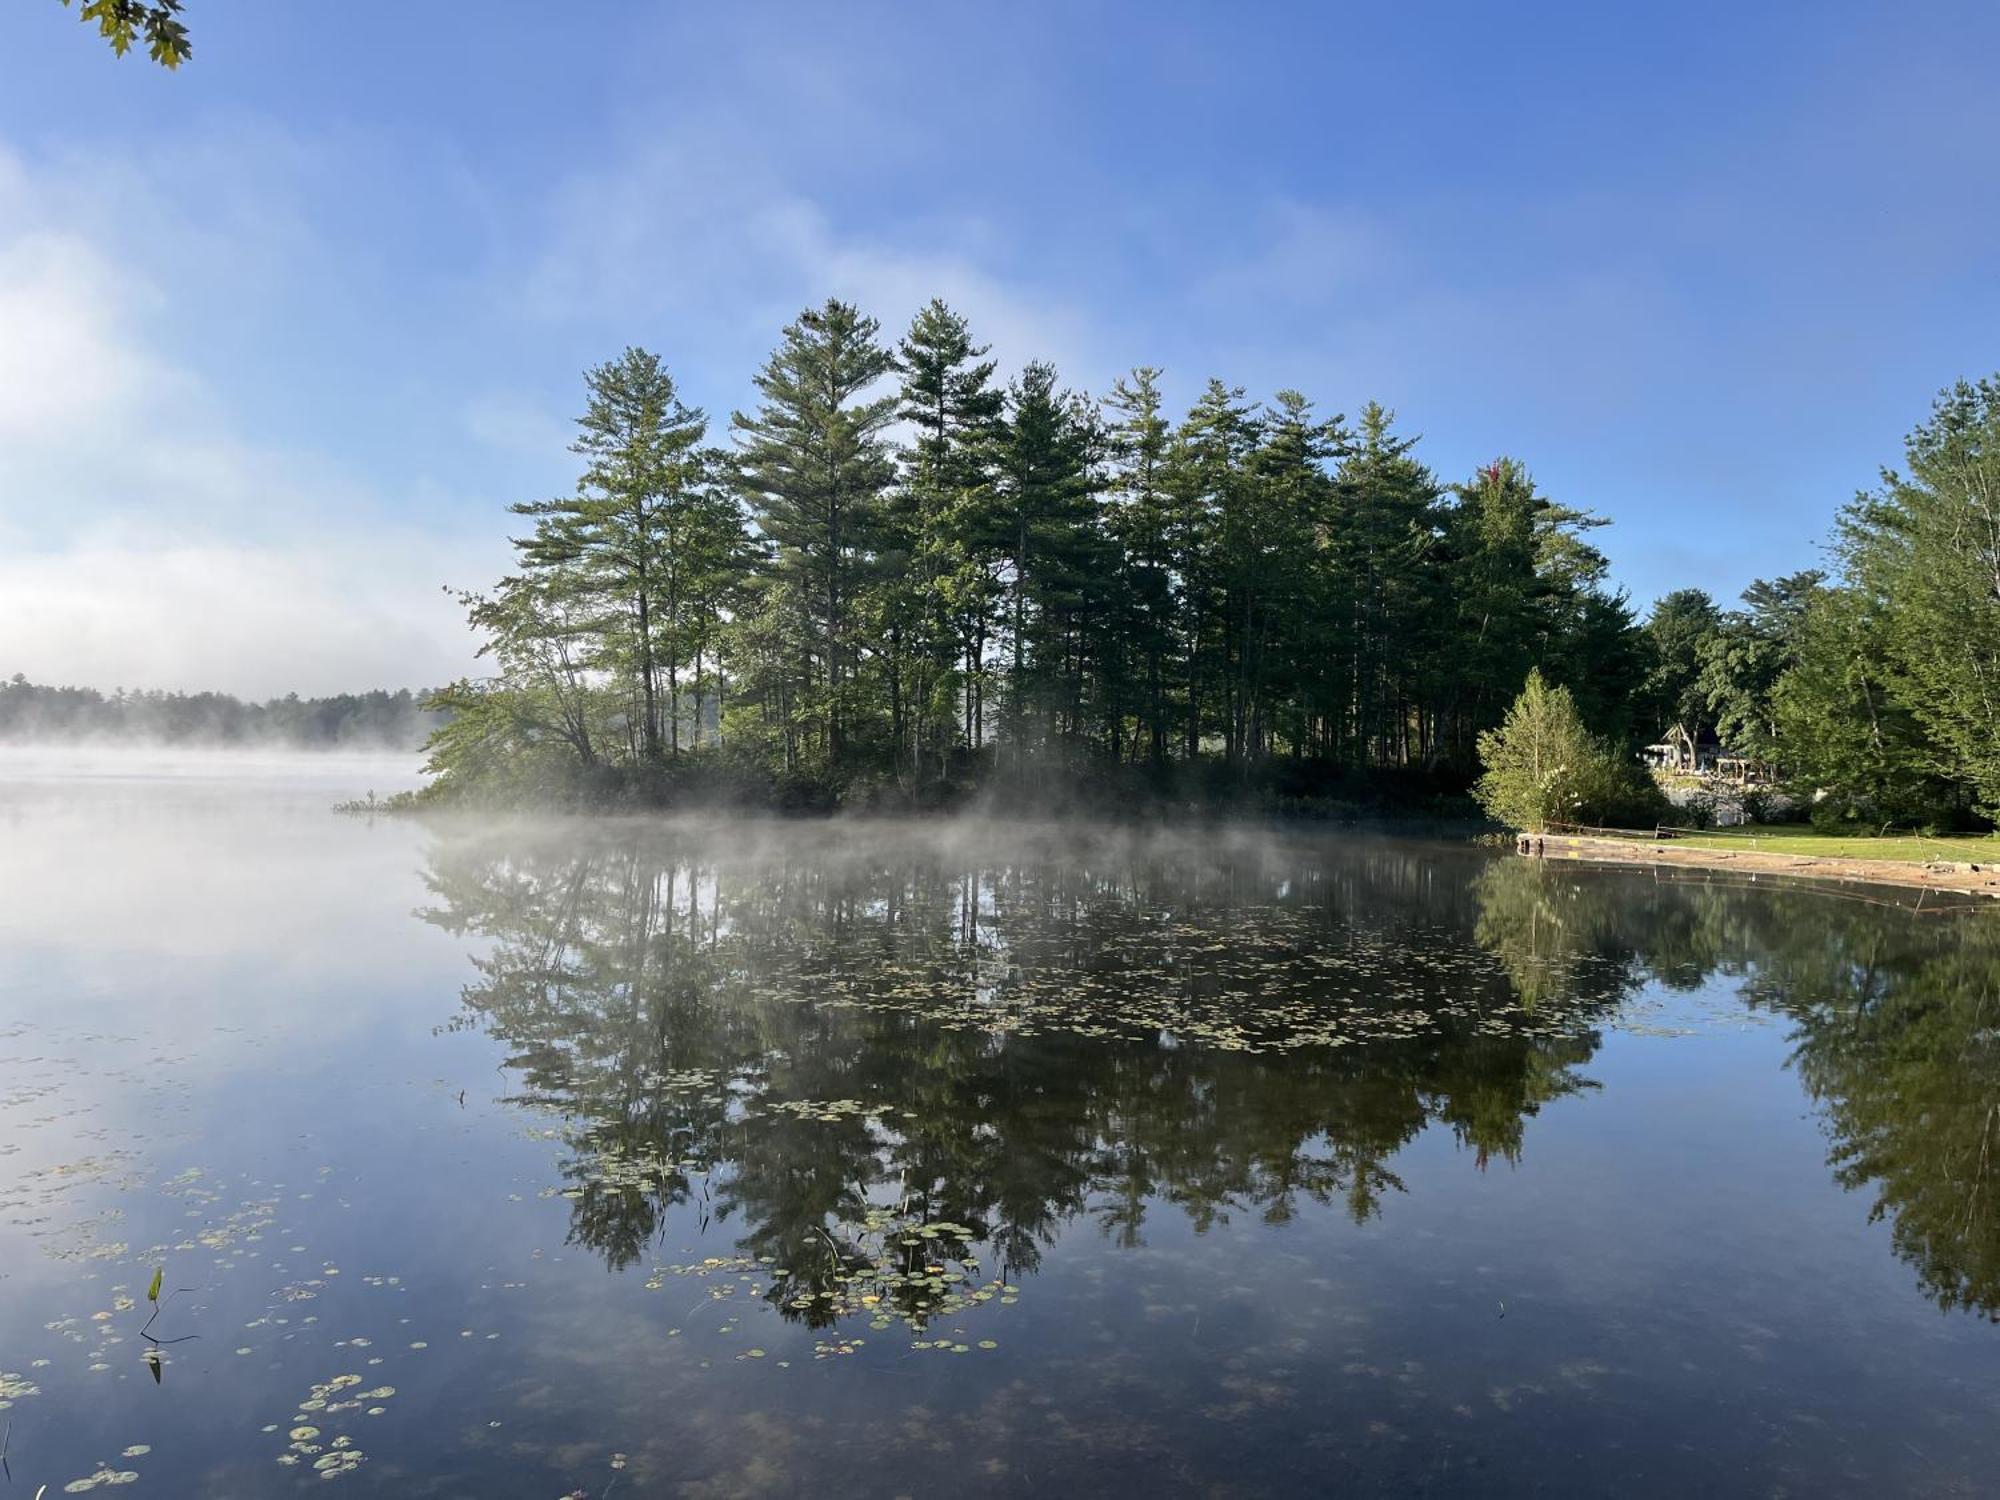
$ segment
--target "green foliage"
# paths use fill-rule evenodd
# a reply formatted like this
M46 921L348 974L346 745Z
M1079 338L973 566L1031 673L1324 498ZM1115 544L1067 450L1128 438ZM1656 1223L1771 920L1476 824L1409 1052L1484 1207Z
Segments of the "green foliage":
M1937 399L1930 419L1906 439L1907 473L1885 472L1879 489L1861 495L1841 513L1833 540L1834 576L1814 570L1751 585L1743 605L1700 632L1698 606L1677 607L1656 634L1653 697L1686 713L1685 643L1691 635L1700 669L1696 686L1724 743L1779 770L1818 823L1838 824L1853 820L1961 827L2000 808L2000 454L2000 379L1954 385Z
M576 770L590 766L551 729L562 713L551 692L529 680L504 683L460 681L435 692L429 702L448 717L429 742L426 770L435 778L424 794L432 802L456 799L513 802L560 801Z
M1642 704L1654 727L1677 726L1694 742L1700 742L1704 730L1713 729L1713 716L1703 680L1703 646L1720 624L1721 614L1708 594L1699 589L1680 589L1664 596L1654 603L1643 631L1648 661Z
M889 701L891 770L919 798L950 780L958 740L976 744L986 691L986 643L992 633L999 593L987 553L984 517L992 501L998 447L1004 430L1003 393L993 382L995 365L972 337L966 320L935 298L919 312L897 351L902 375L900 417L913 426L915 438L902 456L901 482L888 493L879 555L882 578L877 615Z
M1777 684L1796 662L1797 639L1808 601L1825 575L1809 570L1771 581L1757 580L1743 594L1745 609L1724 615L1696 648L1701 664L1700 688L1704 691L1722 742L1741 752L1781 762L1784 756L1773 707Z
M1906 440L1908 474L1885 473L1880 490L1860 497L1842 516L1837 542L1849 585L1878 620L1885 683L1920 727L1933 765L1964 786L1989 810L2000 808L2000 378L1956 385L1939 396L1931 417Z
M1605 524L1602 519L1542 495L1524 465L1501 457L1456 490L1457 502L1443 517L1447 570L1441 591L1457 603L1456 630L1438 642L1437 671L1452 688L1457 711L1443 728L1462 745L1504 712L1510 693L1532 666L1542 665L1568 686L1590 729L1623 737L1629 726L1628 699L1640 669L1635 621L1621 596L1606 595L1601 588L1609 563L1585 535Z
M79 19L88 24L94 24L117 56L123 57L143 36L150 57L171 71L190 58L192 49L185 24L178 19L184 0L84 0L79 9ZM67 8L72 0L61 0Z
M1540 833L1556 823L1584 823L1628 810L1636 798L1636 777L1625 766L1625 757L1589 733L1569 688L1549 686L1538 668L1530 670L1524 687L1498 728L1481 734L1478 742L1483 771L1473 790L1488 815L1511 828Z
M741 445L736 464L737 486L758 529L774 549L769 572L778 596L771 602L790 616L802 653L794 659L758 663L759 676L779 690L779 701L763 700L785 720L785 768L842 765L868 713L863 682L869 586L875 581L884 535L883 496L896 474L884 436L900 405L894 394L862 398L895 364L877 339L878 324L849 304L830 299L822 308L801 313L754 382L763 400L755 414L737 413L731 421Z
M1815 814L1820 821L1863 818L1904 824L1962 820L1965 802L1937 772L1921 726L1896 689L1885 612L1860 591L1843 588L1815 589L1798 621L1792 644L1793 665L1772 689L1771 716L1791 779L1815 793Z
M1644 672L1641 635L1586 534L1601 522L1539 494L1523 465L1504 458L1455 491L1442 488L1380 405L1364 407L1356 431L1291 390L1264 404L1214 379L1177 423L1168 416L1156 369L1138 368L1101 403L1064 388L1051 365L1031 361L1004 390L964 318L936 300L921 309L892 355L860 310L835 300L800 315L757 377L758 407L733 417L734 454L706 450L703 414L684 407L660 358L637 348L589 373L576 494L514 508L534 521L514 577L464 599L496 675L446 694L459 716L432 749L442 786L539 786L564 763L618 785L685 786L661 768L693 753L849 803L946 803L984 781L1045 799L1057 789L1139 787L1215 800L1347 798L1367 778L1461 791L1474 771L1475 745L1534 663L1567 685L1591 730L1622 738L1633 728L1630 685Z
M744 545L742 522L732 502L715 488L716 457L702 447L707 417L680 402L672 377L656 354L629 347L619 359L586 372L589 399L572 450L586 461L573 496L511 507L536 521L532 534L515 542L525 565L518 600L505 604L498 618L474 605L473 621L505 641L510 620L545 645L541 666L553 651L571 682L570 707L579 699L582 674L596 670L627 686L626 717L639 759L652 762L681 749L681 672L692 665L697 699L693 733L699 738L703 661L712 662L722 616ZM580 724L570 739L586 764L598 758Z
M989 549L1000 563L1009 650L1006 736L1017 767L1031 750L1073 744L1081 731L1093 629L1116 565L1096 525L1092 466L1096 441L1092 412L1079 398L1057 390L1055 369L1044 363L1031 363L1009 389L1006 422L999 447L993 503L987 515Z

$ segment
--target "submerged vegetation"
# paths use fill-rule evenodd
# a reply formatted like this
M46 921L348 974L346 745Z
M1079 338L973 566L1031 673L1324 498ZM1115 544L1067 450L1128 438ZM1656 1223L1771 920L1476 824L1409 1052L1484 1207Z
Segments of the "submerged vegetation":
M653 1269L650 1282L695 1277L716 1301L750 1296L817 1330L854 1322L921 1341L939 1316L1006 1308L1066 1220L1087 1217L1120 1243L1138 1245L1163 1204L1205 1229L1244 1214L1279 1225L1318 1202L1368 1222L1404 1190L1393 1158L1424 1128L1443 1127L1480 1162L1520 1160L1530 1119L1553 1101L1595 1088L1584 1071L1610 1025L1644 1030L1643 984L1693 994L1715 973L1739 975L1749 1002L1791 1025L1799 1076L1827 1113L1832 1169L1896 1225L1894 1243L1935 1301L2000 1317L2000 1196L1993 1193L2000 1058L1992 1043L2000 935L1974 920L1918 923L1895 906L1698 880L1660 883L1642 907L1627 878L1500 858L1440 880L1424 856L1393 844L1331 856L1308 842L1196 852L1110 838L1064 852L1017 840L995 864L885 827L774 861L748 849L725 855L669 829L608 828L584 844L459 837L436 847L426 920L489 945L463 995L465 1021L507 1042L517 1105L556 1116L572 1239L617 1267L640 1266L676 1207L737 1227L737 1256Z
M429 786L317 808L378 768L354 757L164 755L177 791L81 750L6 752L0 916L0 1490L15 1494L508 1496L1591 1494L1977 1494L2000 1466L2000 926L1970 905L1758 881L1784 859L1714 860L1700 878L1507 856L1503 847L1632 852L1563 827L1809 815L1781 847L1833 851L1850 829L1922 830L1870 852L1999 849L2000 705L2000 379L1948 389L1879 484L1839 512L1824 568L1755 582L1735 610L1683 588L1640 610L1614 582L1595 501L1538 454L1430 447L1393 411L1141 365L1086 393L1041 359L1005 365L942 300L895 328L831 299L794 317L733 401L704 412L662 354L631 346L587 371L559 495L503 481L512 560L451 590L482 647L442 689L270 700L0 681L0 744L393 749ZM1412 388L1509 416L1506 437L1595 416L1626 454L1656 453L1675 386L1695 490L1731 452L1797 438L1777 376L1819 308L1893 272L1905 347L1935 347L1938 310L1982 305L1945 199L1991 105L1891 37L1757 18L1706 50L1669 28L1596 59L1583 15L1549 39L1502 12L1438 18L1408 57L1362 12L1325 37L1288 15L1021 13L997 37L822 8L716 27L724 7L620 9L613 56L536 10L323 9L310 36L239 6L246 27L192 74L203 116L179 128L150 103L168 78L106 112L59 67L15 109L37 138L3 148L5 299L34 313L0 367L8 472L30 480L27 651L154 626L154 657L243 649L220 606L288 628L287 661L395 643L369 592L451 538L466 473L542 440L511 360L633 307L674 319L679 350L735 345L741 323L696 298L755 302L806 274L894 294L925 266L1027 329L1017 290L1094 288L1091 327L1138 327L1145 280L1179 298L1157 350L1219 335L1248 367L1375 349ZM191 61L186 0L59 0L113 54ZM1529 837L1389 838L1303 822L1478 812ZM1876 177L1906 217L1771 298L1825 226L1881 218ZM449 484L383 478L451 423L473 441ZM340 627L308 639L322 581L342 581ZM1553 392L1593 377L1603 390L1548 420ZM1517 391L1524 336L1552 372ZM1851 411L1853 380L1795 385ZM1722 325L1750 368L1716 379Z
M911 1337L966 1298L989 1314L1012 1304L1003 1284L1035 1269L1062 1222L1087 1214L1123 1243L1138 1244L1162 1202L1209 1228L1240 1214L1282 1223L1318 1202L1365 1222L1400 1188L1389 1158L1427 1125L1441 1124L1483 1160L1517 1157L1527 1116L1580 1087L1597 1026L1628 990L1622 974L1548 960L1566 982L1518 1005L1502 962L1463 936L1463 885L1425 899L1421 872L1387 847L1368 870L1366 904L1344 916L1327 909L1335 870L1297 879L1302 850L1162 858L1109 843L1081 862L1029 845L992 867L885 827L805 852L796 867L753 855L689 863L673 833L607 832L583 848L473 839L443 845L432 863L430 922L485 942L464 1019L508 1042L521 1105L558 1116L573 1239L617 1267L641 1264L673 1208L692 1205L737 1230L743 1263L700 1272L741 1278L787 1317L825 1328L847 1314L908 1324Z
M419 862L422 882L379 891L357 960L281 1006L240 943L125 990L132 1012L22 1022L0 1065L4 1228L61 1299L15 1298L1 1391L30 1493L213 1473L236 1494L307 1485L592 1494L734 1475L761 1435L840 1426L847 1440L802 1447L765 1474L860 1490L863 1464L929 1494L968 1451L1008 1462L965 1487L1001 1493L1025 1470L1105 1452L1137 1474L1226 1474L1361 1443L1379 1422L1459 1452L1621 1412L1741 1397L1743 1329L1758 1320L1809 1360L1840 1359L1861 1328L1857 1404L1958 1390L2000 1303L2000 1199L1993 1193L1995 940L1991 926L1794 888L1648 878L1404 840L907 820L805 825L644 818L318 830L351 856L389 843ZM203 1087L211 1123L190 1131L188 1083L156 1066L210 1026L240 1071ZM1677 1095L1746 1062L1783 1085L1775 1101L1732 1086L1691 1120ZM216 984L221 965L242 974L242 1009L191 1021L179 997ZM1902 1473L1902 1409L1878 1410L1883 1472ZM1609 1370L1532 1395L1553 1366L1587 1354ZM1749 1187L1777 1205L1761 1217L1716 1211ZM160 1422L154 1380L200 1421ZM1912 1317L1917 1292L1958 1317ZM1983 1448L1931 1446L1956 1468Z

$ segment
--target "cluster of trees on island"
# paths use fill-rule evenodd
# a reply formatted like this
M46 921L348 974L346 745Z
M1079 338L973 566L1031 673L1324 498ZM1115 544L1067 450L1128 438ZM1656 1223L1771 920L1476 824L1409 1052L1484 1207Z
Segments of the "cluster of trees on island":
M665 801L729 795L803 806L948 803L981 784L1284 800L1462 791L1480 775L1487 808L1513 823L1643 817L1659 808L1632 752L1671 724L1724 741L1792 777L1841 814L1961 823L2000 803L2000 386L1957 386L1909 441L1910 467L1844 511L1833 551L1838 569L1757 583L1730 613L1694 589L1667 595L1642 624L1591 538L1602 518L1542 495L1522 462L1503 456L1455 484L1437 477L1379 404L1349 421L1286 389L1264 403L1213 379L1183 414L1169 413L1157 369L1138 367L1097 400L1069 389L1041 362L1004 381L963 317L933 300L893 345L859 308L832 300L788 325L724 443L657 354L635 347L588 373L574 493L516 505L518 568L490 590L464 596L496 670L436 695L450 719L432 744L436 794Z
M995 780L1312 793L1383 776L1463 788L1488 730L1537 665L1565 683L1591 732L1624 742L1642 730L1631 685L1646 676L1645 638L1589 535L1600 519L1541 495L1523 464L1503 457L1454 485L1439 480L1378 404L1349 422L1286 390L1264 404L1217 380L1175 419L1153 368L1138 368L1097 401L1063 388L1052 367L1034 362L1005 384L962 316L933 301L893 347L859 309L834 300L792 322L755 382L759 404L731 418L732 445L721 447L658 356L637 348L588 373L575 493L512 507L524 522L515 573L466 601L497 671L438 695L453 717L433 746L440 790L640 787L662 794L721 774L797 803L941 802Z
M1666 594L1641 626L1587 535L1602 519L1540 495L1522 463L1503 457L1456 484L1435 476L1378 404L1350 423L1286 389L1262 403L1217 379L1174 421L1153 368L1137 368L1099 400L1062 388L1053 367L1035 362L1004 385L962 317L934 300L894 345L854 306L832 300L786 327L724 449L657 356L637 348L590 372L575 494L513 507L532 522L514 575L466 601L498 670L432 696L434 794L667 799L695 788L808 804L947 801L997 774L1019 781L1095 776L1179 792L1317 795L1391 781L1476 789L1489 813L1522 827L1659 810L1631 752L1670 725L1692 744L1710 736L1776 773L1819 815L1946 826L2000 821L2000 379L1957 383L1907 441L1907 464L1840 512L1825 567L1758 582L1728 611L1698 588ZM181 0L86 0L75 9L121 56L139 44L169 70L192 56ZM35 700L36 721L141 719L290 722L288 712L174 696L137 707ZM11 706L0 686L0 734L29 718L18 679Z
M490 590L463 595L494 671L427 694L383 691L253 703L216 693L113 692L0 680L0 739L311 747L429 745L432 800L475 798L561 804L731 802L797 807L949 805L984 787L1030 795L1294 805L1475 797L1501 823L1651 822L1667 809L1635 752L1669 731L1754 761L1816 816L1948 828L1991 823L2000 804L2000 379L1950 387L1907 441L1907 464L1841 510L1825 567L1753 584L1732 611L1696 588L1667 593L1641 622L1591 539L1602 518L1542 495L1522 462L1503 456L1455 484L1436 477L1379 404L1348 421L1287 390L1263 404L1216 379L1176 418L1154 368L1137 368L1098 400L1067 389L1039 362L1005 383L963 318L934 300L892 347L859 309L833 300L789 325L723 444L658 356L636 347L588 373L574 493L516 505L518 567Z

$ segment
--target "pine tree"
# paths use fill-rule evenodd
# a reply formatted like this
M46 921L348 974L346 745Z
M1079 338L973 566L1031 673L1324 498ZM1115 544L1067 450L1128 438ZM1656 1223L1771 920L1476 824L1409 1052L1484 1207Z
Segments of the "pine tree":
M1676 727L1694 744L1713 723L1712 712L1701 682L1701 648L1720 623L1720 612L1711 597L1703 590L1690 588L1673 591L1654 602L1644 629L1649 660L1643 697L1657 729Z
M909 684L907 711L896 694L896 714L909 721L910 767L921 785L923 762L935 755L940 781L946 776L952 742L961 722L965 745L976 748L981 736L986 654L996 597L994 566L980 544L984 512L992 503L993 470L1002 422L1003 392L992 383L995 366L985 346L974 344L967 321L936 298L918 313L898 350L902 381L900 416L915 429L889 515L895 582L889 599L892 641L906 635L915 674Z
M1394 413L1371 400L1361 409L1358 436L1337 470L1328 553L1334 571L1338 632L1347 645L1340 721L1328 736L1328 749L1344 762L1364 766L1411 761L1410 701L1428 695L1442 700L1447 717L1459 713L1454 683L1429 681L1430 645L1439 632L1448 600L1458 597L1468 581L1453 560L1437 557L1439 488L1431 471L1412 455L1417 439L1394 434ZM1462 629L1454 640L1463 649Z
M861 630L882 522L882 495L895 474L884 436L899 407L894 394L861 399L894 366L890 354L877 342L878 324L847 303L830 299L822 308L807 311L784 330L783 341L754 382L763 400L754 416L738 413L731 420L740 443L737 480L756 524L775 547L774 572L798 616L809 622L804 677L812 697L795 708L814 720L819 752L829 765L843 762L860 705L856 680L865 645Z
M1950 774L1953 769L1928 741L1925 728L1905 700L1890 636L1893 603L1852 587L1815 586L1807 596L1789 644L1790 663L1770 691L1769 717L1786 773L1814 801L1816 812L1843 820L1951 824L1962 819L1969 799Z
M1174 647L1178 584L1174 568L1173 513L1165 486L1171 428L1164 416L1157 367L1138 367L1128 380L1118 379L1103 404L1110 417L1106 430L1111 507L1107 523L1122 552L1127 606L1123 644L1140 685L1139 719L1145 752L1156 767L1166 763L1173 722L1167 700L1167 661Z
M1223 698L1230 682L1229 568L1223 539L1227 528L1245 511L1252 479L1248 463L1260 437L1257 408L1245 400L1243 390L1212 379L1176 430L1168 452L1165 486L1170 502L1169 538L1180 608L1176 636L1181 665L1183 753L1190 761L1200 755L1204 736L1211 725L1227 733L1231 722Z
M1987 809L2000 814L2000 376L1974 383L1961 381L1938 397L1930 418L1906 439L1907 473L1885 472L1879 491L1859 498L1842 517L1838 541L1847 574L1884 608L1885 639L1903 697L1954 777L1974 788Z
M1032 363L1005 392L963 318L936 300L919 310L893 357L859 310L834 300L797 318L757 378L757 410L733 417L734 455L704 448L705 418L683 404L659 358L636 348L593 372L575 450L587 461L574 496L515 508L535 521L516 575L469 605L501 669L497 682L465 690L453 764L556 774L565 758L595 787L641 765L646 789L696 786L715 763L669 772L671 760L727 731L733 768L769 778L780 797L876 796L890 778L907 798L932 801L1003 742L1017 774L1033 755L1080 767L1222 763L1234 779L1282 775L1302 790L1335 773L1471 772L1479 738L1507 713L1509 689L1536 668L1588 730L1622 742L1670 692L1683 714L1697 695L1726 727L1755 722L1764 742L1854 706L1857 680L1799 656L1792 580L1751 590L1751 608L1700 635L1700 683L1657 613L1651 648L1588 535L1598 518L1541 496L1523 465L1503 458L1446 494L1380 405L1365 407L1353 435L1289 389L1263 407L1216 379L1170 424L1155 369L1138 368L1098 404L1059 389L1053 368ZM1983 622L1962 536L1977 527L1987 411L1978 393L1959 397L1913 450L1924 465L1851 517L1847 588L1867 602L1867 635L1891 662L1864 683L1921 735L1932 779L1973 774L1978 722L1963 679ZM1906 588L1919 540L1960 550ZM1964 636L1950 651L1919 647L1918 618ZM1908 733L1887 737L1889 761L1921 752ZM900 455L888 439L898 421L911 435ZM1885 760L1873 784L1904 787ZM1930 612L1896 611L1906 595Z
M1080 613L1090 605L1090 579L1105 565L1104 536L1098 528L1091 471L1094 443L1091 411L1083 401L1057 390L1054 367L1038 362L1029 364L1008 391L1007 421L999 442L995 495L982 540L1002 562L1008 658L1008 725L1018 769L1029 747L1029 717L1034 712L1042 721L1041 738L1052 739L1057 713L1067 707L1072 731L1079 711L1074 630Z
M672 377L656 354L629 347L620 358L587 371L588 403L571 450L587 461L574 496L515 505L512 511L536 519L532 534L514 543L528 569L569 575L577 592L596 599L601 629L593 665L611 670L629 685L635 702L640 754L657 761L663 747L660 677L674 678L684 620L681 588L691 516L704 508L706 416L680 402Z
M1308 704L1323 695L1327 644L1322 540L1332 523L1333 484L1327 466L1344 455L1348 440L1341 418L1317 419L1307 398L1295 391L1281 390L1264 428L1261 445L1252 457L1254 508L1230 564L1235 609L1242 611L1235 740L1252 757L1265 753L1278 726L1280 704L1290 707L1288 733L1294 755L1305 753Z
M1702 663L1701 681L1723 742L1742 752L1781 764L1784 760L1774 708L1774 694L1780 680L1796 663L1799 636L1808 602L1824 577L1815 569L1772 580L1756 580L1742 594L1746 609L1726 613L1698 648Z
M1521 462L1502 456L1456 489L1457 502L1446 522L1457 611L1453 708L1466 730L1492 723L1504 704L1504 683L1517 679L1532 663L1546 667L1577 691L1593 722L1623 732L1630 715L1622 710L1641 662L1629 605L1601 591L1609 562L1584 536L1604 523L1598 516L1547 499ZM1618 713L1612 713L1606 694L1617 699Z

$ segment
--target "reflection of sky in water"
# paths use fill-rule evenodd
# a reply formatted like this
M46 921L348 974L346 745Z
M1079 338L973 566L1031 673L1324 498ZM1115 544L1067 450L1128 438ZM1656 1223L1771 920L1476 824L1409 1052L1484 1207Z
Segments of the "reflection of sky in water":
M1448 1494L1973 1491L2000 1454L1990 1303L1993 1218L1945 1214L1989 1056L1915 1072L1883 1039L1813 1011L1864 972L1881 1006L1916 995L1927 1027L1947 1027L1984 970L1969 932L1799 893L1681 889L1420 845L1060 836L1033 830L753 825L719 833L606 825L451 832L326 816L329 800L394 781L325 762L243 778L14 777L0 798L0 1387L12 1480L23 1492L129 1469L147 1495L290 1494L326 1461L343 1493L470 1494L1318 1493L1358 1486ZM1860 1084L1864 1064L1930 1104L1937 1181ZM1286 1046L1285 1029L1361 1004L1406 1016L1347 1046ZM144 1355L145 1283L163 1258L168 1299L158 1383ZM1859 1139L1874 1175L1843 1192L1827 1157ZM1218 1019L1262 1004L1272 1013L1238 1036ZM1940 1315L1937 1286L1958 1285L1975 1309Z

